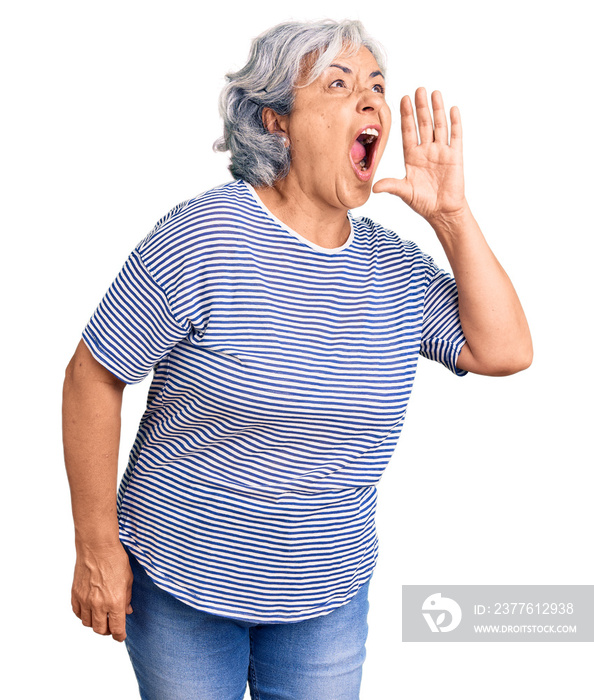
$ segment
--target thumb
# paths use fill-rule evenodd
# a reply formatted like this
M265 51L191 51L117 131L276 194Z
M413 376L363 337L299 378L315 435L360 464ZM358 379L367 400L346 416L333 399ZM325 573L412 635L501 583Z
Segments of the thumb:
M373 186L372 191L375 193L379 193L386 192L400 197L405 198L409 192L410 185L403 179L385 178L376 182Z

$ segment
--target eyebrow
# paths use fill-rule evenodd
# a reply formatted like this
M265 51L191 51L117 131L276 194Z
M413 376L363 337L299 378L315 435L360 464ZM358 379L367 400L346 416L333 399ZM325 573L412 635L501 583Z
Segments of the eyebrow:
M334 67L338 68L347 74L351 74L352 70L347 67L339 65L340 64L331 64L330 67ZM384 77L381 71L375 71L370 74L371 78L379 76Z

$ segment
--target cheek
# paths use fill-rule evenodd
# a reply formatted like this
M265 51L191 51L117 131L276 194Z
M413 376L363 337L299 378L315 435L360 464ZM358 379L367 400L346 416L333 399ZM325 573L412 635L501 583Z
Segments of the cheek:
M345 151L344 139L337 131L336 127L332 125L326 125L318 128L316 132L316 138L303 138L301 142L301 157L306 160L309 167L313 170L322 174L338 166L344 161Z
M378 161L382 157L386 147L390 133L391 127L391 114L390 109L386 106L386 111L382 113L381 117L382 131L382 137L380 146L378 154Z
M392 122L392 118L391 111L387 103L382 109L380 113L381 121L384 133L385 133L385 140L387 140L391 127Z

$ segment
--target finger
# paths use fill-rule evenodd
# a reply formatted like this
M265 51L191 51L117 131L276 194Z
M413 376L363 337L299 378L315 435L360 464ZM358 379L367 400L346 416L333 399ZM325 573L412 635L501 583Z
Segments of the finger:
M81 608L80 601L76 598L73 596L71 599L71 603L72 609L75 615L80 619L81 617Z
M102 612L94 611L92 614L92 623L93 631L98 634L103 635L109 634L109 629L107 621L107 614Z
M448 129L447 118L441 93L435 90L432 94L432 102L434 125L434 135L435 141L448 145Z
M402 98L400 105L402 138L403 142L403 149L405 154L408 149L418 146L418 139L416 126L412 104L410 97L407 95Z
M462 151L462 128L460 112L457 106L453 106L450 111L451 127L451 140L450 145L460 151Z
M80 618L84 626L88 627L92 627L92 614L90 609L88 608L81 607L81 611Z
M425 88L421 87L415 91L415 103L421 144L424 143L433 142L434 138L433 128L433 124L430 111L427 100L427 96Z
M410 185L403 179L386 178L380 180L374 184L372 189L374 193L379 193L386 192L398 196L406 201L410 198Z
M108 617L109 631L114 640L121 642L125 640L126 636L126 613L109 613Z
M128 584L126 596L126 614L133 614L133 609L131 604L132 598L133 577L131 573Z

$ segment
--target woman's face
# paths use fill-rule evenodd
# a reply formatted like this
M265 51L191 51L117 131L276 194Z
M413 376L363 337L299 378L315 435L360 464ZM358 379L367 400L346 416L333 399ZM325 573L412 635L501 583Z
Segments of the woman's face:
M374 174L386 145L391 123L391 112L385 101L385 82L375 59L369 50L363 47L351 57L339 55L325 71L309 86L296 89L294 107L290 115L283 117L281 124L290 139L291 157L291 168L287 179L292 185L296 185L319 205L350 209L362 205L369 198Z

